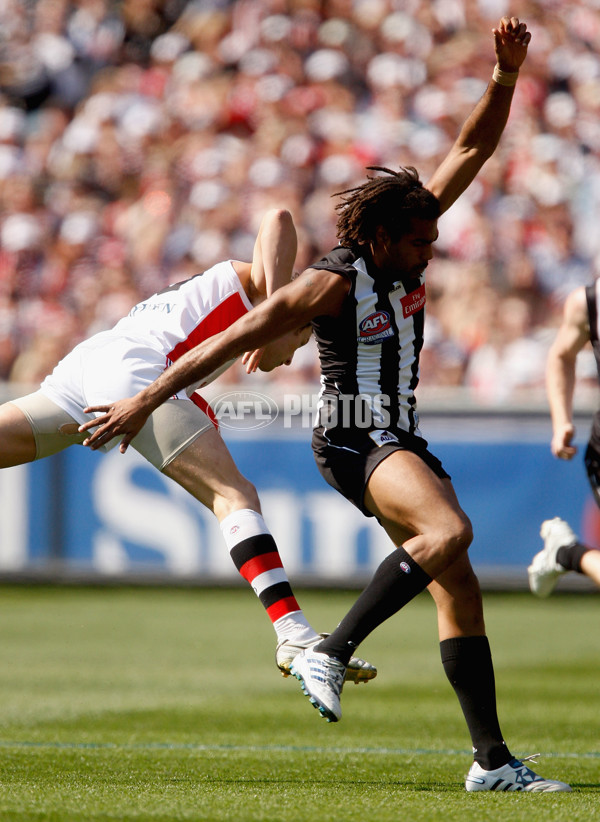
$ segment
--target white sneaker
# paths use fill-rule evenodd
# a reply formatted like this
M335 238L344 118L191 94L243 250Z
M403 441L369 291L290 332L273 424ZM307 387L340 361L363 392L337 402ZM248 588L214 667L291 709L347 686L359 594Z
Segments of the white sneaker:
M276 648L276 664L285 678L291 674L291 668L294 658L303 650L311 648L329 635L324 633L315 639L296 641L289 639L280 640ZM345 680L352 681L356 684L365 683L376 677L377 673L377 668L363 659L353 656L350 660L346 669Z
M577 537L568 524L560 518L556 517L542 523L540 534L544 542L544 549L535 555L528 569L529 585L532 592L539 597L543 598L549 596L555 588L558 579L568 571L556 562L556 556L560 547L565 547L577 543Z
M307 649L298 654L292 662L291 673L300 681L304 692L309 697L312 704L328 722L337 722L341 717L340 695L342 691L346 669L343 663L325 654Z
M567 784L559 781L544 779L516 758L501 767L490 771L484 770L476 761L472 765L466 778L465 786L467 791L497 791L501 792L508 791L547 792L571 792L571 787Z

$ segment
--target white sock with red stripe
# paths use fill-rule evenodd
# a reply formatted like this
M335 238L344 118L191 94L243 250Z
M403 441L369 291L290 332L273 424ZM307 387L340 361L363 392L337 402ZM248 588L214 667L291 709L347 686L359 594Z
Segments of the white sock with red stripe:
M306 619L293 593L274 540L260 514L250 509L241 509L225 517L220 524L221 530L232 559L239 572L250 584L264 606L276 632L278 639L309 639L318 636Z

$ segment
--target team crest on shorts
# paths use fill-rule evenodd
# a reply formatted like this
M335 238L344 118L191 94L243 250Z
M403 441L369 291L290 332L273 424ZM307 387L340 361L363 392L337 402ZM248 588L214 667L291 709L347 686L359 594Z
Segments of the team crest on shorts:
M369 436L374 442L378 447L380 447L388 443L398 443L398 439L395 435L390 432L386 430L376 429L369 432Z

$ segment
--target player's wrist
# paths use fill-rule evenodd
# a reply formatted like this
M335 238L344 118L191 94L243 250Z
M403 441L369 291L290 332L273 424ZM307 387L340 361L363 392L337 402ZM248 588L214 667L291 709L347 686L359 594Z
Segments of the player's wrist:
M155 383L151 383L149 386L138 393L135 398L136 399L140 410L141 410L149 415L164 402L178 392L173 391L168 387L163 386L157 387Z
M519 75L519 69L513 70L502 69L497 62L493 71L492 78L497 84L509 87L515 86Z

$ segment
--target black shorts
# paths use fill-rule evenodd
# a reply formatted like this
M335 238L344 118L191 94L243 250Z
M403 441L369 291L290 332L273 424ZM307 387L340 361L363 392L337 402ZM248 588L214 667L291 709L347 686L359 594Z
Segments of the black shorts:
M440 460L427 450L427 441L402 430L387 431L378 430L370 432L365 429L344 429L342 437L328 430L326 439L323 427L318 427L313 430L312 444L314 457L319 471L328 483L361 510L365 516L374 516L364 505L364 494L368 480L378 464L391 454L399 450L407 450L417 454L439 478L450 478L449 474L445 471Z

